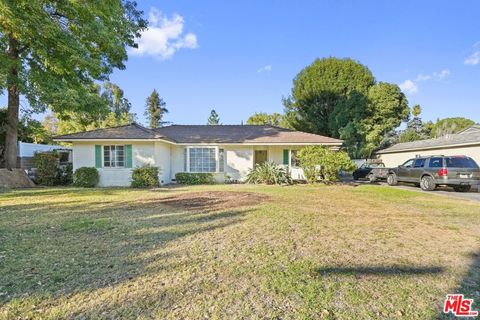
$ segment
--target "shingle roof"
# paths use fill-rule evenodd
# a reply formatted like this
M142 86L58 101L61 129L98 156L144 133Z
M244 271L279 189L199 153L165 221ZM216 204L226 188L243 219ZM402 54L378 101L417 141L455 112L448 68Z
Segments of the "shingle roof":
M344 141L319 135L302 132L273 126L263 125L172 125L167 127L163 127L155 130L160 134L168 137L179 143L274 143L313 143L340 144Z
M61 136L57 136L54 140L63 141L89 139L97 140L108 139L158 139L167 140L176 143L242 143L246 144L250 143L254 144L269 143L301 143L324 144L332 144L339 145L344 141L328 137L273 126L261 125L173 125L156 129L148 129L134 123L127 125L113 128L101 129L65 135Z
M466 133L454 134L439 138L433 139L414 141L415 142L400 143L386 149L381 150L376 153L380 154L400 152L414 150L434 149L453 146L464 145L480 145L480 131Z
M99 129L63 135L54 137L54 140L62 140L67 141L70 139L95 139L99 140L104 139L161 139L162 137L157 133L149 129L135 123L130 124L116 127Z

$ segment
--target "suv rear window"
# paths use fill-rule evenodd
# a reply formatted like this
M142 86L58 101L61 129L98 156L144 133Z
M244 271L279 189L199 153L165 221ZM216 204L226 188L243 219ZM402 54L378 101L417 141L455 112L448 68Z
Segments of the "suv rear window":
M452 168L478 168L478 166L474 160L468 157L447 157L446 160L446 166Z

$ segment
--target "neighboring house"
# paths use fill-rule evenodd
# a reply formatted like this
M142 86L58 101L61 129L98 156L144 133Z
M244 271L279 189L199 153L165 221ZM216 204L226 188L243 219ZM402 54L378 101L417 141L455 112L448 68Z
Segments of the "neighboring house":
M474 125L456 134L452 134L439 138L404 143L400 143L386 149L376 152L380 157L387 167L394 167L402 164L406 161L417 156L440 155L465 155L471 157L480 165L480 125Z
M17 168L30 169L34 167L33 158L36 153L41 152L56 151L60 152L62 158L61 161L66 162L70 161L71 148L66 147L58 145L47 145L43 144L27 143L19 141L17 149L18 150L17 163Z
M132 168L149 165L161 168L160 179L162 184L175 181L175 174L179 172L212 172L218 182L225 179L240 180L244 179L248 172L255 164L269 161L288 166L293 178L303 178L303 173L297 165L296 153L301 147L309 145L324 145L337 150L342 146L343 140L271 126L241 125L173 125L156 129L149 129L134 123L128 125L112 128L95 130L55 137L55 141L71 142L73 146L73 169L84 167L96 167L100 174L99 186L126 186L130 184Z

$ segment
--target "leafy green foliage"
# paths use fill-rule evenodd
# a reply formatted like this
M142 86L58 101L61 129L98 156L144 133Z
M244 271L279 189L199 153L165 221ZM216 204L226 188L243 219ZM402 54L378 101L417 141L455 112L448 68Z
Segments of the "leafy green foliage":
M220 120L219 116L215 110L213 109L212 109L209 117L207 121L207 125L218 125L220 124Z
M381 82L377 84L370 70L365 66L351 59L324 58L316 60L300 72L293 81L293 87L291 95L283 101L288 121L295 129L338 138L345 140L345 146L350 155L357 157L369 156L381 140L382 136L396 127L403 121L408 118L408 104L405 96L396 85Z
M405 142L409 142L426 139L430 138L430 133L433 127L433 122L423 122L421 116L422 109L419 104L413 106L411 110L412 119L407 123L407 127L404 131L400 133L398 140L401 143Z
M279 185L286 184L292 184L292 180L285 168L278 165L273 162L265 162L261 164L257 164L254 168L250 170L246 177L245 182L255 184L268 184L270 185L275 184Z
M18 140L23 142L38 143L43 143L47 144L52 142L51 133L38 121L30 118L26 116L20 117L18 128ZM7 127L7 108L0 108L0 164L4 163L3 162L3 157L5 149L5 143Z
M334 151L322 146L308 146L301 149L298 153L298 157L300 161L300 165L303 170L308 183L314 184L319 180L326 182L332 182L337 181L340 170L350 171L354 169L355 165L351 160L347 153L342 151Z
M164 121L162 121L164 113L168 113L168 109L166 107L166 103L159 95L155 88L146 101L146 108L145 115L149 121L149 128L157 128L162 126Z
M132 177L131 186L135 188L150 187L159 187L159 167L145 166L143 167L138 167L132 170Z
M54 151L50 152L35 153L34 158L34 163L37 170L36 175L36 183L41 185L52 186L56 184L58 178L59 172L59 154Z
M57 180L59 185L69 185L73 183L73 167L72 163L68 163L64 166L60 166L58 173L58 177Z
M367 117L361 121L362 131L364 134L365 140L361 152L363 156L370 157L373 152L378 149L381 143L391 130L400 126L401 122L409 119L409 113L408 102L405 96L397 85L389 84L390 83L381 82L369 88L368 94Z
M99 174L97 169L93 167L81 167L76 170L73 176L73 185L79 187L83 187L92 188L96 186L98 184L99 180Z
M447 118L439 120L434 124L433 123L432 129L430 133L430 138L435 138L444 136L448 134L454 134L458 132L475 124L475 121L467 118L459 117L455 117L453 118Z
M17 123L19 106L19 95L25 97L33 111L41 112L48 108L61 115L67 112L75 112L91 114L108 109L108 100L99 95L97 82L102 81L116 68L125 69L124 61L128 58L126 47L136 47L135 39L147 25L134 1L126 0L98 1L69 1L20 0L16 1L3 1L0 5L0 91L7 89L8 94L10 121L7 136L8 167L13 166L16 153Z
M278 113L276 113L268 114L263 112L259 112L254 114L247 119L246 124L251 125L266 125L279 126L282 119L282 115Z
M180 172L175 174L176 183L190 185L211 184L215 183L214 177L212 173L196 173L184 172Z

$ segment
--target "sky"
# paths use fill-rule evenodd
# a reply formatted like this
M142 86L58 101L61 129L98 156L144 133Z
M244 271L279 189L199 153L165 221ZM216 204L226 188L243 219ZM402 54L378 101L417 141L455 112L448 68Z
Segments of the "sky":
M125 70L116 70L109 79L123 89L141 123L146 123L144 116L145 100L154 88L166 102L169 111L164 120L179 124L205 124L212 108L216 110L223 124L239 124L255 112L283 112L282 98L289 95L295 74L318 58L326 57L351 58L367 66L378 81L384 81L398 84L406 94L411 106L418 103L423 107L423 120L457 116L468 117L480 123L480 1L411 1L407 0L309 1L254 0L216 1L180 0L146 1L138 0L138 4L150 22L150 27L139 41L139 50L130 50Z

